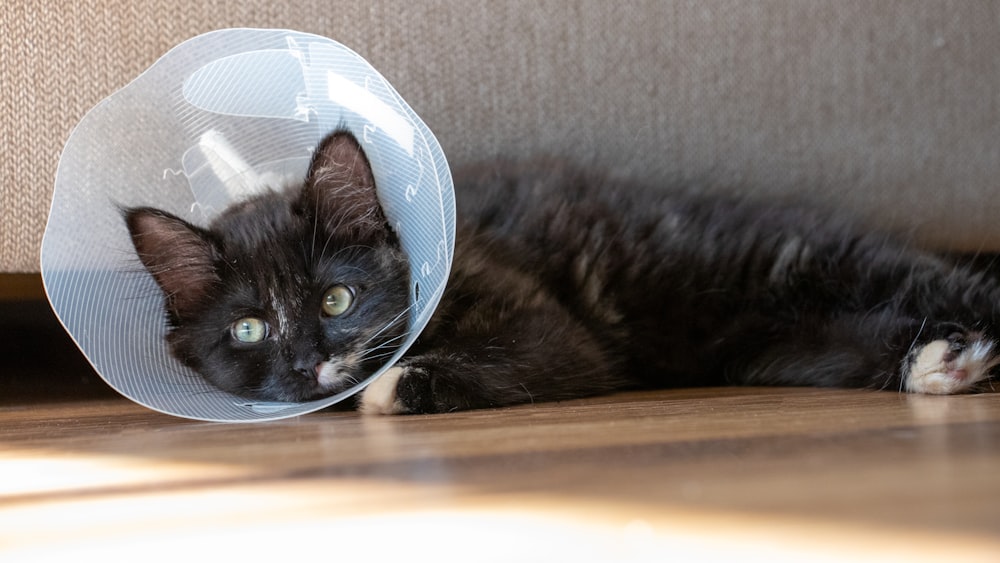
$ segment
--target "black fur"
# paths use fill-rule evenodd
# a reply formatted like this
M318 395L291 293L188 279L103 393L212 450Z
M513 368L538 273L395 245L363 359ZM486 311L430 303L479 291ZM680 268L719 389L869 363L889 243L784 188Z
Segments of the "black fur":
M437 313L401 365L405 370L397 388L398 412L435 412L574 398L625 389L730 384L803 385L905 390L907 373L925 343L950 338L955 356L971 341L983 342L992 367L1000 288L992 276L856 227L845 218L802 207L678 194L610 180L554 161L525 166L497 163L456 178L460 222L452 275ZM395 239L373 199L355 205L355 215L344 217L336 193L374 192L370 172L355 167L338 189L317 190L314 171L346 156L319 157L301 194L264 196L230 210L208 230L191 229L198 239L179 248L211 248L212 270L199 273L192 298L177 297L185 288L171 288L169 272L200 261L183 254L175 266L147 247L139 220L163 214L154 210L133 210L127 215L139 255L167 293L174 353L222 387L259 398L305 399L320 391L285 372L312 373L293 366L366 352L315 319L318 295L329 285L346 281L365 289L357 301L371 307L351 317L352 327L371 335L389 324L406 306L406 269ZM228 325L249 313L268 316L265 292L277 291L297 314L286 346L231 346ZM384 350L401 331L393 325L375 349ZM175 238L176 219L168 219L163 230ZM971 383L966 390L982 390L989 378ZM268 366L266 377L257 376L257 366Z
M406 316L399 314L407 303L408 265L379 208L365 157L353 137L341 135L329 138L318 150L305 185L285 192L269 192L229 208L207 229L200 229L162 211L146 208L127 209L126 219L139 257L164 291L170 327L168 339L173 355L222 389L256 399L298 401L334 394L352 386L382 363L405 330ZM332 318L322 315L321 303L326 290L340 283L355 291L355 305L343 316ZM233 323L247 317L264 320L268 327L267 339L256 343L241 343L233 337ZM333 356L341 359L324 380L319 379L318 368Z

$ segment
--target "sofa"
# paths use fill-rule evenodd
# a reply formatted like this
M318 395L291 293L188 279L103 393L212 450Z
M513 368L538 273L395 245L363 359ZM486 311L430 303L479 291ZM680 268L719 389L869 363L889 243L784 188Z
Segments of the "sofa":
M90 108L135 77L173 46L197 34L224 27L285 27L329 36L357 51L381 71L436 134L453 166L494 156L526 157L542 153L572 159L667 189L690 188L802 200L847 208L865 220L937 248L975 252L1000 250L1000 66L1000 5L989 1L898 0L821 2L716 0L662 1L543 0L535 2L483 0L261 1L211 3L165 1L84 0L69 2L9 2L0 13L0 127L4 158L0 159L0 273L31 273L39 270L39 252L61 148L75 125Z

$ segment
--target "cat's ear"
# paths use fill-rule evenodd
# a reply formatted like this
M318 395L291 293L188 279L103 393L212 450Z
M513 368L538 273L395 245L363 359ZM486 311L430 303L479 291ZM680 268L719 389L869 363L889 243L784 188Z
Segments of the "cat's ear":
M314 153L307 177L303 204L315 210L318 217L325 222L329 229L363 238L384 238L389 236L388 224L377 197L374 176L369 162L360 144L351 133L341 131L332 134L324 139Z
M168 309L175 315L182 318L196 311L220 280L215 265L216 250L204 231L173 215L151 208L135 208L123 210L132 241L140 260L159 285L166 297Z

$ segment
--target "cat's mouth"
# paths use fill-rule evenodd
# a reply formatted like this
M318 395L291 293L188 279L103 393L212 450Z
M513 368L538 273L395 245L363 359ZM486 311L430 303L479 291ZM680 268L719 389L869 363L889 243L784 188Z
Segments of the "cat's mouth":
M377 371L381 366L379 358L365 358L363 354L348 353L340 355L334 355L318 363L311 369L295 369L272 377L256 394L257 399L287 402L304 402L324 399L346 391L364 382L366 378Z
M347 390L363 380L364 366L355 356L349 355L344 357L334 357L319 363L310 371L298 370L288 372L278 377L274 377L252 397L258 400L289 402L301 402L319 400Z
M329 396L342 391L360 382L358 371L360 363L355 355L349 355L345 357L336 357L320 363L315 367L316 375L316 394L322 396Z

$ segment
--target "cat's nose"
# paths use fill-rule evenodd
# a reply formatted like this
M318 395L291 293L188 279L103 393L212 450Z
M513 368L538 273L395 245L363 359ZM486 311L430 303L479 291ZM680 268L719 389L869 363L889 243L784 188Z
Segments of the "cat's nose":
M307 357L301 358L296 360L293 365L293 371L307 378L314 378L319 377L323 366L322 357L318 354L311 354Z

